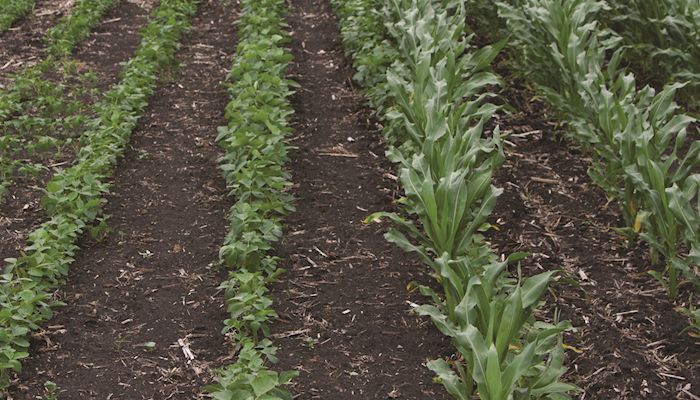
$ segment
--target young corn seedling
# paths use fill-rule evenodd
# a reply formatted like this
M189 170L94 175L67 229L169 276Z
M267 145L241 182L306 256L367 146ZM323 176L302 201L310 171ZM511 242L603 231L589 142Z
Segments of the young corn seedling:
M656 1L634 0L628 1L612 0L608 2L612 10L602 16L609 26L623 38L627 55L625 59L639 73L659 86L680 81L689 83L682 91L683 98L693 104L698 104L696 96L700 82L700 3L696 0L660 0Z
M470 399L476 389L481 399L497 400L543 398L567 398L566 393L575 390L575 386L559 382L564 371L561 333L571 327L567 322L549 324L533 322L532 312L545 290L553 272L543 273L514 283L504 277L508 261L492 262L483 266L481 273L470 278L465 294L457 307L456 320L449 318L444 312L444 303L437 302L438 306L423 305L417 308L418 314L430 316L440 331L449 336L462 357L450 365L442 359L431 362L429 366L440 378L450 394L459 399Z
M387 153L390 159L400 165L400 180L406 196L400 200L413 219L393 213L372 214L368 220L386 216L397 226L386 234L387 239L408 251L414 252L431 267L443 290L440 295L425 287L420 287L422 293L433 299L435 305L418 306L417 312L430 317L442 332L450 336L462 359L450 365L442 360L433 361L429 365L453 397L467 400L476 393L483 399L517 399L563 396L575 387L558 382L562 372L561 333L570 327L566 322L555 325L535 323L532 314L551 277L551 272L516 281L506 279L506 266L523 255L513 255L508 261L499 263L480 233L488 225L487 220L501 191L491 184L493 170L504 161L499 129L487 135L484 126L498 108L486 101L491 95L489 87L499 84L499 79L489 71L489 65L503 46L503 42L477 50L469 49L463 3L425 0L393 0L384 9L386 28L398 59L386 70L385 83L369 91L373 103L383 104L386 136L391 146Z
M697 180L699 175L692 173L700 163L700 142L694 141L686 151L685 147L687 126L694 120L686 115L677 113L677 105L672 101L675 91L675 86L669 86L655 96L652 89L646 88L639 93L636 103L627 108L630 123L633 127L635 160L625 167L625 175L635 187L635 195L642 210L638 215L634 229L641 230L641 237L650 244L652 261L657 261L659 253L665 262L663 273L650 271L667 289L672 299L679 295L679 280L683 277L697 287L699 283L696 269L699 264L693 257L682 256L682 246L688 246L690 251L697 247L698 209L692 206L692 199L697 196Z
M471 254L476 258L483 258L487 253L479 231L485 224L500 191L491 184L493 169L503 161L499 131L495 132L491 138L484 138L484 125L495 110L495 106L483 102L485 85L499 82L495 76L485 70L498 51L497 47L478 53L480 60L470 55L456 62L455 59L433 63L433 59L442 59L441 54L461 54L467 43L456 44L459 52L451 52L446 47L440 48L431 44L455 43L442 39L460 37L453 31L460 28L460 23L449 18L446 12L438 15L434 13L429 1L422 1L424 15L408 13L396 25L395 35L408 36L399 47L404 54L413 56L412 69L396 63L387 73L387 96L395 105L388 113L388 137L397 144L388 150L389 158L400 164L400 179L405 192L403 202L409 212L419 217L421 229L411 227L412 223L396 214L381 214L389 217L415 239L419 239L421 258L430 264L433 256L454 259ZM397 230L389 232L389 239L407 249L411 249L410 241ZM446 296L456 305L463 290L446 288ZM460 271L466 283L470 271ZM395 3L394 7L410 7L410 0L403 6ZM435 25L428 25L426 21L438 21ZM464 81L463 76L476 77ZM414 76L400 77L414 72Z
M595 20L597 13L608 10L606 3L590 0L565 2L560 0L526 0L515 6L499 2L501 13L516 34L516 41L523 53L526 68L565 121L569 122L575 138L590 148L594 155L594 162L589 172L592 179L618 201L627 226L623 231L631 239L638 235L650 244L653 263L663 256L664 273L653 273L667 288L671 297L678 296L679 274L697 286L697 258L693 255L697 248L697 228L689 223L699 211L689 204L694 185L693 172L700 163L700 144L694 142L686 149L687 129L694 120L679 110L673 99L681 84L667 86L658 93L648 86L637 90L635 76L618 69L625 52L615 49L619 42L610 31L599 29ZM563 81L569 89L561 96L557 91ZM613 56L608 60L604 55L611 52ZM550 75L544 76L542 70L550 71ZM683 249L691 251L683 255Z

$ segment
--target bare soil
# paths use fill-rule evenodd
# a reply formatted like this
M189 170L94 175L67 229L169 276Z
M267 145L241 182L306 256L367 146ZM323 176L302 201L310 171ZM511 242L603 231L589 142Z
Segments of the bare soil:
M443 355L449 347L448 341L435 330L430 322L411 314L407 301L420 302L425 300L407 292L407 284L413 280L427 281L427 268L382 238L386 225L364 225L363 220L370 212L394 209L392 202L399 196L397 185L386 160L380 132L370 119L360 91L351 84L353 70L340 45L338 26L327 0L300 0L291 2L291 13L288 19L293 35L291 46L295 60L289 75L301 85L292 101L296 112L292 121L296 134L289 142L293 149L289 166L293 176L297 211L287 218L285 236L278 250L286 272L272 290L281 319L272 327L274 340L279 345L280 369L297 369L301 375L294 380L293 391L297 399L438 399L447 398L443 388L432 381L432 374L424 365L427 360Z

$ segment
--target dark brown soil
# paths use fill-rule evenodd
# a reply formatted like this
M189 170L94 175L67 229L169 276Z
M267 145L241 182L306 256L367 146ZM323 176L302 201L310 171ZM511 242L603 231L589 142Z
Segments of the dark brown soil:
M73 57L82 62L84 71L92 71L96 76L97 87L101 88L117 82L119 78L119 63L132 57L140 38L138 30L146 24L155 0L150 0L139 6L131 2L123 1L109 11L105 19L105 23L95 29L92 35L76 49ZM0 260L11 257L16 257L25 244L27 235L47 218L40 202L46 184L53 174L53 171L45 171L37 177L19 176L0 203L0 235L3 239L0 243ZM45 160L44 165L60 167L65 167L72 162L74 153L70 148ZM79 81L72 85L82 85ZM53 73L57 76L62 74Z
M439 357L450 351L449 342L433 328L431 322L419 319L409 311L408 301L423 302L417 295L407 293L406 285L413 280L426 281L427 268L382 238L386 225L364 225L362 221L371 211L391 210L398 191L384 156L379 130L370 122L360 91L351 85L352 69L342 51L337 25L327 0L300 0L291 2L289 21L293 35L292 48L295 59L290 74L301 86L292 100L296 113L292 121L297 135L289 141L294 148L289 165L293 176L297 211L288 217L286 232L279 249L286 272L272 290L281 320L272 325L274 341L279 345L280 369L297 369L300 373L292 389L296 399L446 399L443 387L432 382L433 374L423 365L427 360Z
M8 83L7 79L11 73L35 64L42 59L45 48L44 36L47 30L52 26L63 16L70 13L73 2L72 0L38 0L34 12L19 21L15 22L14 26L4 33L0 33L0 89Z
M218 126L225 123L223 113L228 97L220 83L226 76L235 46L235 20L238 15L231 5L213 0L201 2L198 15L179 55L182 67L172 72L173 80L157 91L114 178L106 209L112 231L101 241L84 240L66 285L57 295L69 305L57 311L49 326L34 337L31 354L12 392L18 400L40 395L45 380L55 381L61 390L59 399L201 399L202 386L211 380L211 368L220 366L230 359L229 347L220 331L226 315L223 298L217 288L226 275L217 268L218 250L227 231L227 213L230 203L216 163L219 153L214 140ZM149 342L155 343L153 350L143 345ZM185 351L190 351L195 359L189 360Z
M500 121L501 127L511 134L506 152L506 162L496 176L497 184L505 189L494 216L501 230L491 233L492 239L503 252L526 251L533 255L523 263L529 273L554 269L562 270L562 278L549 300L550 316L555 306L562 311L562 318L571 320L579 332L567 336L566 343L579 351L569 350L567 379L584 389L580 399L694 399L700 392L700 345L683 331L689 322L677 313L661 287L646 271L651 268L642 247L630 247L612 228L624 225L615 203L609 204L603 192L592 183L586 174L590 161L582 150L568 140L558 140L561 133L540 103L529 101L529 92L514 82L505 95L519 112Z

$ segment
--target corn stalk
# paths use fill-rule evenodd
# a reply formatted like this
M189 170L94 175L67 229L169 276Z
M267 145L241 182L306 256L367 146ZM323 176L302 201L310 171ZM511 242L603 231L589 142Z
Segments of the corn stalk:
M663 273L652 272L668 290L670 296L675 299L684 280L698 289L698 265L700 250L700 219L697 206L699 174L694 173L700 164L700 143L694 141L687 143L688 130L695 119L682 112L673 99L684 84L667 85L659 92L648 86L639 89L634 75L619 68L626 51L618 35L597 23L598 15L611 10L607 2L591 0L523 0L509 3L499 2L499 12L513 34L514 48L522 54L522 66L563 120L569 124L573 137L593 151L594 161L589 173L594 182L603 188L613 199L618 200L627 226L622 230L631 239L638 235L650 245L652 262L664 258Z
M642 75L660 85L681 81L690 83L681 92L685 101L698 105L697 96L700 85L700 0L658 0L654 1L638 0L609 0L611 11L604 16L606 24L623 38L627 55L626 60Z
M476 393L483 399L563 398L575 387L558 381L563 372L561 334L571 326L566 322L550 324L535 321L532 314L554 273L549 272L526 278L508 278L507 266L523 258L521 253L499 262L480 232L489 227L487 220L501 191L492 184L493 172L504 160L499 129L487 133L485 126L498 108L487 100L494 95L488 89L501 83L488 67L506 42L478 49L472 47L465 23L466 10L460 2L421 0L391 0L382 7L371 0L335 0L335 6L340 16L344 42L355 61L360 82L370 86L367 91L370 102L384 123L388 149L387 156L399 166L399 176L405 195L400 201L406 213L374 213L367 221L389 218L395 226L385 235L388 240L415 254L432 269L443 290L439 293L421 285L421 292L433 300L433 304L416 306L417 313L430 317L441 332L449 336L461 357L449 363L441 359L430 362L429 366L454 398L469 399ZM353 29L357 25L367 28L370 32Z

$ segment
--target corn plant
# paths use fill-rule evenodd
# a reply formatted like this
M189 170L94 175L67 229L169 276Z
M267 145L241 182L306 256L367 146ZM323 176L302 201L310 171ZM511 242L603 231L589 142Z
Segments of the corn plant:
M485 131L486 123L499 108L489 103L490 89L501 81L488 68L505 42L473 50L465 23L466 10L460 2L421 0L391 0L381 10L368 8L379 4L369 1L336 1L335 5L343 21L341 27L346 48L354 55L360 82L372 85L367 91L370 101L384 122L387 141L390 145L386 155L399 165L399 176L405 195L400 201L408 215L382 212L369 216L367 222L383 217L393 220L395 228L386 233L386 238L406 250L417 254L433 271L443 290L440 294L421 286L420 291L433 300L434 304L416 307L417 313L430 317L441 331L450 337L462 358L451 365L440 359L429 364L452 397L466 399L477 393L483 399L540 398L563 396L574 387L560 383L562 352L560 341L562 331L570 328L567 323L553 325L534 322L532 314L551 277L551 273L515 280L507 278L507 265L522 258L518 253L500 264L480 233L488 226L487 220L501 191L491 184L493 171L504 161L499 129L488 135ZM370 33L360 34L348 24L372 27ZM374 21L386 21L384 27L377 28Z
M676 113L677 106L670 100L674 97L675 87L669 86L656 96L649 87L639 92L636 102L624 108L628 127L623 131L629 145L623 148L623 152L632 153L635 157L625 167L625 177L634 188L632 201L637 200L640 210L637 214L634 229L641 230L641 238L651 246L651 260L656 263L660 254L664 257L664 273L650 272L666 286L671 297L675 299L678 295L679 278L683 277L696 287L700 284L694 270L699 264L695 257L682 255L682 246L689 246L691 251L698 247L698 208L691 205L698 192L697 181L700 175L692 173L700 163L700 142L693 141L686 152L686 129L693 119L681 113Z
M450 318L443 312L444 302L436 306L426 305L418 307L418 314L430 316L440 331L451 337L462 358L450 365L442 359L430 362L429 367L438 374L450 394L459 399L470 399L475 392L482 399L500 399L567 398L566 393L575 390L575 386L558 382L564 371L561 333L571 327L568 323L546 324L533 322L531 314L545 290L553 272L544 273L516 282L503 278L509 261L493 262L483 266L482 273L469 278L465 294L456 309L456 319ZM449 279L449 275L442 275L442 279ZM422 288L424 292L430 289Z
M694 100L700 80L700 0L663 0L653 1L635 0L629 1L609 0L611 10L603 16L607 25L617 32L624 40L627 55L626 60L641 74L650 80L660 85L681 81L690 83L683 90L685 99L697 105L697 100Z
M656 262L663 255L663 273L652 272L667 288L671 297L677 297L681 277L697 287L698 247L697 225L692 224L698 217L698 208L692 205L693 198L697 196L695 171L700 163L700 144L693 142L687 147L688 130L694 119L682 112L672 99L683 84L668 85L658 92L648 86L638 89L635 76L620 69L624 51L617 36L609 30L600 27L596 20L598 13L610 10L605 2L590 0L564 1L560 0L529 0L512 3L499 2L500 15L506 20L521 54L524 68L564 121L569 122L574 138L590 148L594 156L594 162L589 171L591 178L619 202L627 226L622 230L632 240L637 234L651 246L651 261Z
M690 325L683 331L687 331L689 335L697 339L700 339L700 310L694 304L692 295L689 299L687 307L679 307L678 310L681 313L687 316L691 322Z
M599 79L599 74L591 75L591 71L599 72L606 59L606 54L614 49L620 41L612 31L601 29L598 22L590 17L608 9L604 1L560 1L545 4L524 0L497 2L500 17L507 22L507 29L512 38L512 46L516 52L520 53L525 77L538 85L538 89L557 111L574 119L581 114L585 114L586 109L580 96L580 83L589 79ZM583 127L574 131L578 139L584 142L593 143L600 140L595 133L584 129L586 122L582 121ZM555 71L566 71L566 73L553 73L545 67L553 67Z

